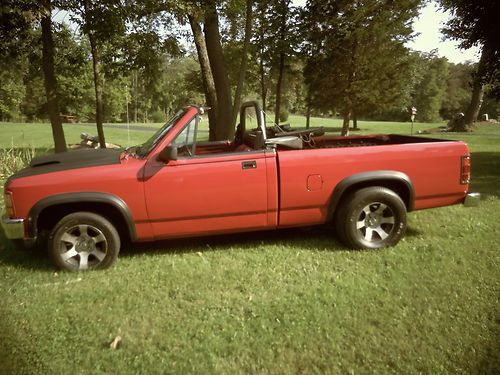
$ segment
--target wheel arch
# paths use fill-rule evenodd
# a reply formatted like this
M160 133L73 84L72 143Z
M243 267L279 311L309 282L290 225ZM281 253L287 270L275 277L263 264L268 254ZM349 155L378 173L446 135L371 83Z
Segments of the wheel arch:
M408 212L412 211L414 207L415 192L413 184L409 176L404 173L397 171L389 171L375 171L359 173L348 177L341 181L335 188L332 194L330 202L328 220L332 219L336 210L343 198L352 192L360 189L372 186L379 186L387 188L393 191L400 196L404 203Z
M135 224L130 210L127 204L120 198L112 194L97 192L80 192L76 193L64 193L44 198L36 203L29 212L29 236L36 239L40 229L52 229L59 220L68 214L79 211L92 212L100 215L106 218L113 223L121 236L133 241L137 239Z

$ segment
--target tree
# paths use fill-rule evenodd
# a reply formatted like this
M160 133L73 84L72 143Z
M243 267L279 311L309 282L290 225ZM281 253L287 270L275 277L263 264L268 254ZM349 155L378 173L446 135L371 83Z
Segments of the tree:
M463 112L469 103L471 94L470 90L472 82L473 73L475 69L475 64L468 63L454 64L449 62L449 73L446 82L446 90L440 111L440 114L443 119L450 120L456 116L459 113Z
M23 69L10 61L10 63L0 62L0 82L3 82L0 86L0 121L6 121L11 119L20 113L20 105L25 94L25 87L22 79L23 73Z
M235 89L233 108L233 120L232 118L233 128L236 123L242 101L242 97L246 75L248 57L249 51L252 32L253 14L253 0L246 0L245 22L245 26L244 39L241 54L241 59L238 76L236 90Z
M444 99L444 95L446 91L448 71L448 61L444 58L439 58L432 54L421 54L419 67L421 73L419 82L415 85L412 103L418 110L418 120L425 122L437 122L441 120L440 113Z
M400 102L407 83L410 67L409 51L403 45L411 36L411 20L417 15L421 0L408 0L396 2L389 2L377 0L341 1L328 1L310 0L303 14L304 26L307 31L307 40L304 47L305 52L308 57L305 72L306 82L309 87L311 104L315 107L325 110L339 111L343 118L342 135L348 135L350 121L354 113L373 112L392 106Z
M463 125L453 130L466 131L471 129L473 122L477 120L484 92L485 85L496 97L500 97L500 42L498 35L497 19L500 12L500 2L490 0L480 0L472 2L467 0L441 0L441 5L452 12L453 17L447 24L443 30L447 37L460 41L460 48L468 48L475 45L481 47L481 57L474 75L472 94L470 103L465 113Z
M66 143L59 112L57 81L54 69L54 48L52 36L52 22L51 18L52 4L50 0L44 0L40 2L27 1L23 2L11 1L6 1L3 5L0 11L0 34L2 41L0 49L1 53L11 57L20 52L23 53L31 47L30 43L34 41L30 38L33 25L40 21L42 31L41 35L42 49L42 68L44 75L44 82L47 105L49 116L51 123L56 153L66 151Z
M52 5L50 0L44 0L42 3L42 16L41 20L43 52L42 65L44 76L45 87L49 117L52 125L52 129L55 148L55 153L67 151L67 148L62 123L60 116L58 96L57 86L57 82L54 71L54 48L52 36L52 23L51 19Z
M288 39L287 26L288 26L287 21L289 17L289 10L290 0L279 0L278 7L278 22L279 26L278 41L279 61L278 66L278 77L276 85L276 93L275 116L274 124L279 124L280 122L283 77L285 68L285 63L287 52Z
M204 35L200 23L199 17L196 12L193 11L188 17L192 32L197 52L200 69L207 106L214 109L217 108L217 97L214 79L213 76L210 65L207 48ZM208 111L209 123L209 139L212 140L216 139L216 124L218 123L215 110Z
M106 145L103 127L104 117L104 107L105 73L103 61L103 55L106 45L125 32L125 16L130 9L123 5L120 1L114 0L109 0L96 2L88 0L60 0L60 7L72 13L72 20L79 24L82 31L88 37L91 51L94 78L95 100L95 118L100 147L105 149Z
M204 12L204 30L206 46L211 70L215 86L217 100L216 115L215 140L231 139L234 134L234 125L232 121L233 107L230 83L226 62L221 42L221 37L219 31L219 16L215 1L209 1L205 3Z
M252 46L255 64L255 77L254 90L259 92L262 100L262 107L265 112L268 107L274 107L275 115L274 122L279 123L280 115L288 111L288 92L286 82L292 73L297 73L291 68L295 63L296 51L300 36L298 32L298 9L291 6L291 0L264 0L256 3L255 20L255 31L252 42ZM302 76L301 71L297 77Z
M230 139L234 137L235 124L241 101L247 66L248 53L252 29L253 1L247 0L245 4L245 31L240 55L241 57L236 87L233 100L229 70L220 32L221 27L219 10L217 6L217 1L213 0L199 3L195 1L186 9L182 9L187 15L191 26L200 64L201 72L207 101L216 115L209 118L210 124L210 139L217 140ZM203 23L203 30L200 24Z

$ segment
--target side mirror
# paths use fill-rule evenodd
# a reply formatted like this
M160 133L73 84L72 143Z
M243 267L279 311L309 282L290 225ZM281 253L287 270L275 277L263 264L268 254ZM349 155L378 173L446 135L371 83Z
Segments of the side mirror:
M158 158L159 160L164 162L167 163L172 160L177 160L178 156L177 151L177 147L175 146L168 146L160 152Z

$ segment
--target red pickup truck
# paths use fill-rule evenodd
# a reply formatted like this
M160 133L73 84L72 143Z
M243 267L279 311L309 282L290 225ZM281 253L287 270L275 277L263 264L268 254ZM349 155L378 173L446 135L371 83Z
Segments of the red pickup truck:
M474 201L479 196L468 193L470 174L470 156L468 146L463 142L396 135L380 135L345 137L325 136L321 128L293 131L277 126L266 128L263 113L256 102L247 102L242 107L235 140L208 142L206 126L202 124L203 107L191 106L181 110L142 145L123 150L100 149L68 152L35 158L28 167L11 176L5 184L5 214L1 221L7 237L14 240L33 241L43 231L48 231L48 250L56 265L65 270L83 270L109 267L116 259L123 241L151 241L171 238L327 224L336 230L338 238L349 248L379 248L396 244L404 236L409 211Z

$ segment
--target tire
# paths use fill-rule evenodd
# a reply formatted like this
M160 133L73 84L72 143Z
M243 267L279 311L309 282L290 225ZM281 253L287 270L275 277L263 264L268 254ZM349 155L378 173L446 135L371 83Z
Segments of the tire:
M104 269L110 267L116 260L118 256L120 248L120 238L116 229L109 221L100 215L88 212L76 212L68 215L62 218L56 225L50 234L48 247L50 255L56 265L63 270L72 271L84 271L94 269Z
M405 234L407 224L406 213L406 206L400 197L392 190L382 187L368 187L356 191L345 198L337 211L335 218L335 226L339 240L347 246L354 249L376 249L396 245Z

